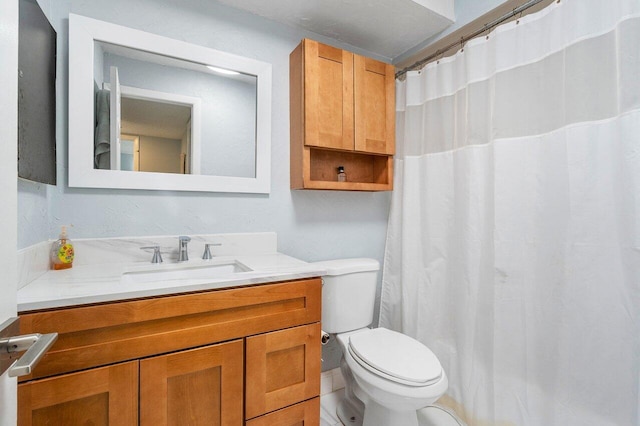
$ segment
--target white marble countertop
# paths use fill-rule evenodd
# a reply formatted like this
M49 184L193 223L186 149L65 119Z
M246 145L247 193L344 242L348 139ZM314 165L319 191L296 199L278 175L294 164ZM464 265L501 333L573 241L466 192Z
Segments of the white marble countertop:
M225 288L315 277L324 275L326 271L317 266L280 253L270 253L241 256L218 256L211 260L194 259L183 263L167 262L155 265L147 262L109 263L85 265L75 265L71 269L47 272L25 286L18 291L18 311L23 312L43 309L63 307L196 291ZM163 271L168 272L179 269L201 270L208 266L229 263L235 261L247 267L248 271L231 273L214 278L164 279L133 283L123 280L123 276L150 272Z

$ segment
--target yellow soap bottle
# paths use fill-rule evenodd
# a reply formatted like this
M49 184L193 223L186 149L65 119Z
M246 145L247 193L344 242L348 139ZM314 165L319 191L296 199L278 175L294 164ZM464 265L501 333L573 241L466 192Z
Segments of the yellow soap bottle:
M57 239L52 245L50 253L51 267L54 270L68 269L72 267L74 256L74 250L73 246L68 238L66 226L62 226L58 241Z

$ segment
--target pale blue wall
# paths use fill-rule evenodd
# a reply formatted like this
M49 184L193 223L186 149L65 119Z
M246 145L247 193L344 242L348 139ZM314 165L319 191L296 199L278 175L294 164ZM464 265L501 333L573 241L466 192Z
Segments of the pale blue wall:
M390 200L390 193L311 191L290 191L289 183L289 54L305 36L343 47L334 42L313 34L278 25L212 2L203 1L201 6L186 6L183 2L166 0L105 0L88 2L81 0L42 0L41 4L58 33L58 123L57 140L58 185L54 187L22 181L19 186L19 248L56 237L62 224L73 224L70 237L83 238L124 236L165 235L268 231L277 231L280 252L309 261L349 257L371 257L382 261ZM67 183L67 134L68 16L69 12L107 21L268 62L273 65L272 136L272 177L271 194L265 195L68 188ZM328 350L324 369L336 367L339 359L336 350Z
M289 123L288 56L303 37L323 38L275 24L233 9L204 1L199 5L167 0L64 1L42 0L41 4L58 32L58 185L54 188L22 181L20 189L19 248L56 236L60 224L73 223L73 236L82 238L135 235L267 231L278 232L281 251L308 260L350 256L369 256L381 259L390 197L388 193L299 192L289 190ZM67 187L67 40L69 12L75 13L167 36L268 62L273 65L272 174L272 190L270 196L215 193L75 189Z
M321 258L319 251L307 246L331 247L330 252L359 252L359 237L366 231L365 241L376 240L376 253L381 253L389 201L388 194L335 193L325 192L290 192L288 186L288 54L304 35L336 45L340 44L317 35L274 24L257 17L206 1L182 2L176 0L98 1L87 2L79 0L38 0L58 32L58 186L54 187L23 181L19 182L19 248L57 236L59 225L72 221L76 237L91 237L193 232L233 232L247 230L275 230L279 232L282 251L289 247L311 259ZM88 16L270 62L274 67L274 84L272 148L272 192L269 197L226 194L170 193L162 192L101 190L79 190L66 187L67 173L67 40L69 12ZM505 0L455 0L456 23L421 46L426 45L446 35L501 4ZM341 224L350 230L346 232L326 232L320 228L339 229ZM161 214L154 208L163 203L172 206ZM365 243L366 252L372 253L371 245Z
M304 36L368 55L364 52L317 35L278 25L206 0L186 3L176 0L104 0L87 2L83 0L39 0L58 33L58 120L57 139L58 183L55 187L23 181L19 183L18 247L25 247L57 236L60 224L73 224L72 238L267 231L277 231L280 251L308 261L347 257L371 257L382 261L390 200L390 193L375 193L315 191L290 191L289 186L289 54ZM272 138L272 187L269 195L92 189L76 189L67 187L67 134L68 16L70 12L269 62L273 65ZM457 0L456 5L459 26L500 3L496 0L489 1ZM324 351L325 369L337 366L338 354L334 344Z

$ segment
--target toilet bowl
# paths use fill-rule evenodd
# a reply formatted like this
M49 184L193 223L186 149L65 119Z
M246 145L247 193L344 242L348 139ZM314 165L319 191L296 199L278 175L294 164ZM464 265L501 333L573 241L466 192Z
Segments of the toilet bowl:
M322 326L325 331L335 334L342 350L341 370L345 380L345 397L338 406L337 415L345 425L384 426L418 426L417 410L431 404L444 394L448 386L447 377L438 359L425 345L410 337L385 328L368 328L373 319L373 308L379 265L377 261L370 259L345 259L325 262L318 264L328 272L323 278Z
M425 346L408 336L383 328L372 329L366 328L350 332L338 334L337 338L343 351L344 362L341 367L351 391L363 404L362 411L355 409L348 418L340 418L346 424L359 424L358 419L362 419L362 424L366 426L418 426L417 410L433 403L446 391L448 384L447 377L435 355ZM350 373L345 373L345 366Z

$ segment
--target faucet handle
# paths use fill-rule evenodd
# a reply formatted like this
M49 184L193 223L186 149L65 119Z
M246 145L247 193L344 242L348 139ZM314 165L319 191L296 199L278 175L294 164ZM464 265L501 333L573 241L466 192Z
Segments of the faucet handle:
M140 247L141 250L145 250L152 249L154 250L153 257L151 261L152 264L162 263L163 261L160 250L160 246L158 245L152 245L154 246L150 246Z
M178 237L180 242L183 243L183 242L187 242L187 243L191 241L191 238L188 236L180 236Z
M205 247L202 258L204 260L208 260L212 259L213 255L212 257L210 250L210 246L220 246L223 244L219 243L205 243Z

